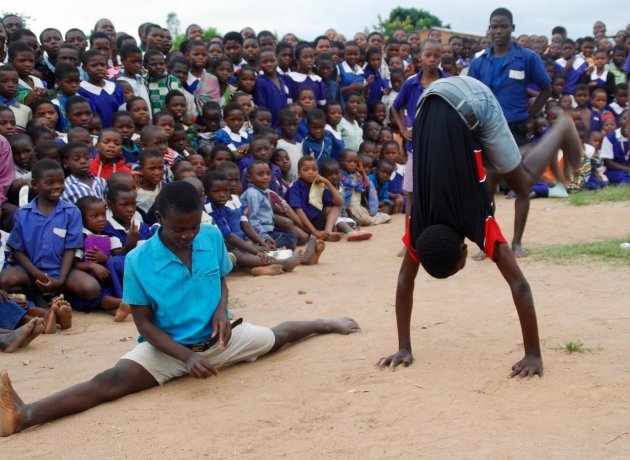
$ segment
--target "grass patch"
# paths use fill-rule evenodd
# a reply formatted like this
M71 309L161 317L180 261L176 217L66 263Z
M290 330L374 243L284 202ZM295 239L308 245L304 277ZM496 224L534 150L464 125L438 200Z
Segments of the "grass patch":
M609 186L603 189L594 191L582 191L575 193L569 195L569 201L572 205L579 206L589 205L604 202L609 202L630 201L630 186Z
M569 261L579 259L588 259L597 261L610 262L625 265L630 265L630 250L625 250L620 248L620 244L628 240L620 239L616 239L607 241L588 243L578 243L566 245L551 245L532 249L532 255L534 259L556 262Z
M579 340L569 341L562 345L558 344L549 348L556 351L561 351L568 354L572 354L576 353L583 354L587 352L589 353L593 353L593 349L586 347L584 343ZM602 349L599 347L595 349L596 352Z

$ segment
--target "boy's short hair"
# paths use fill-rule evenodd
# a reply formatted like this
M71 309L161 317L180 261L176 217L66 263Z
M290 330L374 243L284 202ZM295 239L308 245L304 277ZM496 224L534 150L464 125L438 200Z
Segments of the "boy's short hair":
M304 155L306 156L303 156L299 159L297 167L299 171L305 163L310 162L315 162L317 165L315 158L309 155Z
M86 195L77 200L75 204L79 209L82 215L86 213L89 206L95 204L105 204L102 199L92 195Z
M52 135L52 131L48 128L44 126L38 125L33 125L29 127L28 127L26 131L33 141L34 141L38 138L43 135L48 134Z
M125 44L127 45L123 45L119 52L120 57L122 60L126 59L132 55L137 54L138 54L142 55L142 51L138 46L131 44Z
M622 91L628 91L628 83L620 83L615 86L615 94Z
M280 54L283 50L287 49L291 49L293 55L293 52L292 47L289 43L281 41L276 46L276 51L275 49L276 56Z
M89 39L89 43L90 47L92 47L95 40L98 39L107 39L109 42L109 36L104 32L99 31L95 31L90 35Z
M256 134L251 138L250 145L256 142L261 142L261 141L265 142L269 142L268 138L264 135L260 134Z
M340 167L338 161L334 159L330 158L327 158L323 160L319 166L319 170L321 175L325 176L331 169Z
M52 151L60 152L61 146L56 141L52 140L48 140L43 142L35 147L36 156L38 160L45 159L48 154Z
M306 116L307 124L320 123L326 123L326 115L323 110L316 108L314 108L308 112Z
M144 55L144 60L145 66L152 57L158 56L162 58L164 58L164 57L163 53L155 49L151 48L152 49L147 50Z
M572 45L574 48L576 44L575 41L569 38L564 38L561 43L561 47L564 47L564 45Z
M228 42L229 41L235 41L241 45L242 47L244 40L242 36L239 32L232 31L227 33L226 33L223 38L223 42L224 44Z
M182 51L185 53L189 52L191 50L195 47L202 47L206 48L206 45L204 41L199 39L194 39L196 40L191 40L187 42L184 50Z
M218 170L224 172L224 173L228 170L235 170L240 172L240 169L237 164L231 161L225 161L219 166Z
M25 42L21 40L11 43L8 48L8 56L9 60L14 59L18 53L24 52L28 52L34 55L33 49Z
M54 105L51 100L47 97L40 97L29 104L29 106L33 112L42 105L47 104ZM56 105L55 108L57 108Z
M173 119L174 121L174 116L169 112L165 110L163 110L157 112L153 114L153 125L157 124L161 118L168 117Z
M115 112L112 118L112 125L114 125L120 118L124 118L127 117L133 119L131 113L125 110L120 110L116 112Z
M355 150L347 148L345 148L341 151L340 156L340 160L345 160L350 154L354 154L357 155L357 153Z
M395 169L395 164L390 160L386 158L382 158L378 160L376 164L376 167L379 168L383 166L392 167L390 168Z
M12 65L8 64L5 64L0 66L0 73L9 72L13 72L17 73L17 71Z
M588 92L589 90L588 86L585 84L579 83L581 84L576 85L574 92L574 94L578 92L579 91L584 91Z
M169 103L173 97L181 97L185 98L185 95L179 90L175 89L168 92L165 98L165 104L169 104Z
M366 147L370 145L377 145L372 141L368 140L364 140L359 146L359 152L363 152L365 147Z
M226 118L230 112L238 110L244 114L244 110L242 106L239 104L235 102L228 102L223 108L223 117Z
M122 140L122 136L119 131L114 128L110 127L102 130L99 135L99 142L105 133L114 133L120 137Z
M68 97L66 103L66 113L70 112L73 106L81 103L85 103L89 104L88 100L84 97L79 95L75 95Z
M141 129L140 134L140 139L142 143L146 143L147 142L149 137L155 136L164 133L164 131L160 128L154 125L146 125Z
M26 134L21 133L17 133L12 136L9 140L9 144L14 155L17 146L22 143L27 143L32 145L32 142L30 137Z
M207 171L201 178L202 183L204 188L204 193L205 191L206 195L211 188L214 183L220 181L229 181L224 171L220 167L220 169L213 171Z
M9 42L15 42L21 40L22 40L22 38L27 36L37 38L36 34L31 31L30 29L24 28L20 28L13 32L9 38L10 38Z
M63 147L62 152L62 159L67 160L72 152L79 149L83 149L89 154L90 150L88 146L82 142L78 141L70 141Z
M64 79L68 75L75 74L80 75L79 69L75 66L66 62L58 63L55 68L55 79L60 80Z
M294 112L289 108L284 108L279 111L277 116L278 120L278 124L282 124L292 122L297 122L297 118Z
M198 193L196 189L191 183L184 181L177 181L164 185L156 198L155 205L157 212L163 216L173 212L177 214L189 214L201 211Z
M113 203L115 202L118 195L124 193L128 193L133 192L133 189L126 184L120 183L115 183L108 187L107 194L106 198L108 202Z
M163 152L158 149L154 148L144 148L140 153L138 157L139 159L139 166L142 167L146 162L148 158L157 158L161 160L163 159Z
M44 158L40 160L36 161L32 168L31 173L33 180L41 180L47 171L56 170L63 171L61 165L57 162L53 160Z
M264 165L268 166L270 165L266 162L262 160L254 160L248 165L247 170L247 174L251 174L253 171L254 167L260 165Z
M133 177L126 172L122 171L117 171L112 174L107 180L107 186L110 187L114 185L114 184L121 183L120 179L124 178L127 179L132 179L133 181Z
M435 224L428 227L417 237L415 244L415 250L419 258L422 265L429 275L435 278L442 279L449 277L455 273L455 269L461 257L461 251L462 237L450 226L443 224Z
M202 109L202 114L207 112L214 111L219 112L217 113L221 114L221 108L219 104L215 101L208 101L203 104Z
M85 67L89 62L90 60L94 58L99 56L105 58L102 52L94 49L91 49L86 51L82 53L81 58L81 62Z

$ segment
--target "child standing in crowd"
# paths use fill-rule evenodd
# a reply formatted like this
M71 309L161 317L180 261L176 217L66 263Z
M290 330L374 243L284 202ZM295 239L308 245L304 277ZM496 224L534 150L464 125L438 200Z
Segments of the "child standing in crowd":
M106 180L114 173L118 171L127 173L131 175L131 170L125 166L125 160L122 155L122 137L119 132L112 128L103 129L96 146L97 152L96 158L91 159L89 171L95 178L102 178Z
M205 70L208 62L208 52L205 43L201 40L191 40L186 46L185 54L190 66L190 69L185 89L194 96L197 109L200 112L206 102L213 101L218 101L220 98L220 91L219 82L216 76L210 74Z
M178 79L174 76L166 73L166 66L164 56L159 50L151 49L144 54L144 65L147 71L147 79L146 81L151 105L151 109L153 113L160 111L164 109L166 96L170 91L175 90L183 91L184 89Z
M103 54L95 50L86 51L82 56L82 60L83 66L88 76L88 81L82 81L80 85L79 94L88 100L93 111L100 116L104 128L111 127L112 119L115 112L124 109L126 103L123 92L120 86L112 81L106 80L107 76L107 63Z
M289 102L297 101L298 97L298 91L302 88L310 88L313 92L317 104L323 106L326 101L326 91L325 86L321 78L313 72L315 60L315 55L313 47L308 44L299 44L295 51L295 56L297 63L297 67L296 71L292 71L285 74L283 78L289 90Z
M232 102L225 105L223 109L223 117L226 126L218 131L215 141L216 144L223 144L228 146L232 152L241 157L248 151L250 139L248 134L243 128L245 120L245 113L243 107L236 102Z
M267 49L263 48L260 53L260 66L263 72L256 78L255 97L256 102L259 106L267 108L271 112L272 118L272 127L278 128L278 112L287 104L288 98L288 88L278 75L277 70L278 61L272 49Z
M309 155L314 157L319 166L325 159L338 159L341 152L337 149L339 144L335 142L331 133L326 130L326 115L321 109L314 109L309 111L306 117L308 128L308 134L303 143L303 155Z
M363 132L361 127L357 120L360 106L363 102L361 95L357 92L353 91L348 91L345 95L346 102L345 111L341 120L338 125L338 129L343 139L345 147L354 151L358 151L363 138Z

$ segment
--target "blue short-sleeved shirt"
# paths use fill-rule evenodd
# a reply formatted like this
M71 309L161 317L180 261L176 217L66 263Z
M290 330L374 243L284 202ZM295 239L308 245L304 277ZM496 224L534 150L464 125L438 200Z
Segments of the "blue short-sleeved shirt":
M297 179L290 187L287 193L286 200L289 205L290 206L295 209L302 209L309 220L313 220L317 218L322 211L313 206L309 202L309 193L311 184L306 183L303 179ZM332 195L328 189L325 189L323 195L322 201L325 206L334 206Z
M212 317L218 305L221 295L221 278L225 277L232 269L232 264L228 256L222 236L218 229L210 225L203 224L192 245L192 271L188 269L175 254L166 247L157 233L143 245L130 252L127 256L125 262L123 301L131 305L151 307L153 314L153 321L156 326L165 332L176 342L184 344L194 344L208 340L212 332Z
M480 56L473 60L468 71L468 76L481 81L492 90L502 109L505 117L509 123L522 121L528 119L527 104L528 99L527 90L529 85L534 84L541 89L547 86L552 82L539 55L528 49L512 44L510 51L506 56L500 58L500 63L494 56L492 47L486 49Z
M280 90L275 84L272 79L263 74L259 74L256 79L255 96L255 101L258 106L266 107L272 113L272 127L277 129L278 125L277 115L279 111L287 105L289 90L284 81L279 77Z
M250 183L249 186L241 196L245 214L254 230L260 235L263 240L270 238L269 232L274 231L274 217L273 210L269 196L269 190L263 190Z
M38 197L17 211L14 216L14 226L7 243L13 249L25 253L36 268L46 273L53 278L59 278L64 251L68 249L78 249L83 247L82 220L81 213L75 205L64 200L60 200L49 216L44 215L37 207Z

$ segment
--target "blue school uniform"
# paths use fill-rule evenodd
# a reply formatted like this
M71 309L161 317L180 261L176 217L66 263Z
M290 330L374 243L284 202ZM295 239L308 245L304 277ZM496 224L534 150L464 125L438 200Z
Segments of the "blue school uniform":
M288 102L290 103L296 101L298 92L301 88L308 88L312 90L318 105L324 105L326 102L326 89L323 80L319 76L312 74L307 75L297 72L289 72L282 77L289 90L289 97Z
M295 140L298 142L303 142L303 141L308 135L308 125L305 117L304 116L298 125L298 127Z
M345 102L343 96L341 92L341 87L338 82L331 78L323 80L324 82L326 93L326 101L334 101L340 104L342 111L345 106Z
M621 133L621 128L607 134L602 143L600 154L601 160L609 159L625 166L630 166L630 154L628 142L628 138L624 137ZM625 171L606 168L606 175L609 180L610 184L630 184L630 174Z
M576 56L572 65L565 75L565 85L564 94L568 94L573 95L575 92L575 88L581 81L584 74L588 67L588 63L582 58ZM554 64L554 73L559 76L563 73L566 66L567 60L563 58L558 58Z
M224 240L234 235L243 240L246 241L247 237L241 228L241 224L243 213L242 205L239 209L231 209L226 206L220 208L213 203L208 203L205 207L206 212L212 216L224 239Z
M343 138L341 133L328 124L326 124L325 131L331 134L333 143L333 151L337 151L339 155L345 148L345 142Z
M97 113L100 117L104 128L111 127L114 113L120 110L125 110L126 103L122 89L119 85L111 81L105 80L105 87L100 87L92 84L86 81L81 81L78 94L87 99L93 112Z
M337 65L338 72L341 78L340 86L343 88L353 84L359 84L363 85L366 78L364 74L364 70L360 66L356 65L352 68L346 61L344 61Z
M138 146L134 141L129 141L131 142L131 146L122 145L122 154L126 164L139 164L139 155L141 150Z
M289 89L286 84L280 76L277 77L281 88L278 88L272 79L261 73L257 76L254 97L256 104L266 108L272 113L272 127L277 129L278 125L277 115L279 111L287 105L289 94Z
M334 140L333 135L329 132L325 130L323 139L315 139L309 134L304 140L302 146L304 156L309 155L315 158L319 166L321 166L322 162L327 159L334 159L338 160L340 155L341 151L336 150L338 145Z
M23 317L27 315L27 310L11 300L0 302L0 329L9 330L13 330L17 328L19 324Z
M389 196L390 191L389 190L389 181L379 185L378 179L376 173L371 173L368 177L373 185L377 192L377 196L379 204L392 204L392 201Z
M79 209L73 204L61 199L58 202L54 210L47 217L37 208L38 198L36 198L17 211L14 216L14 226L6 244L14 250L25 253L35 267L53 278L57 279L61 272L61 267L64 251L68 249L78 249L83 247L82 218Z
M369 86L367 102L368 107L375 103L380 101L384 94L384 89L389 87L389 81L384 79L383 78L379 70L380 69L374 70L367 65L364 70L364 75L367 80L370 76L374 76L374 80Z
M313 221L315 219L323 212L309 203L309 193L311 185L300 178L295 181L290 187L287 193L286 199L289 206L295 209L302 209L309 220ZM322 200L324 206L334 206L334 204L331 192L325 188Z
M218 131L215 140L215 145L223 144L227 145L230 150L234 153L240 147L249 143L250 141L250 137L246 130L242 129L237 133L232 132L228 127L224 127Z
M121 247L127 243L128 231L119 222L114 219L112 215L108 215L106 225L103 233L109 236L118 238ZM135 220L134 221L140 235L138 241L148 240L155 232L155 228L151 228L146 223Z

